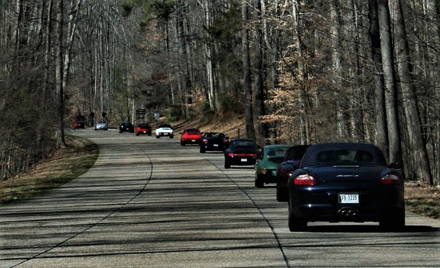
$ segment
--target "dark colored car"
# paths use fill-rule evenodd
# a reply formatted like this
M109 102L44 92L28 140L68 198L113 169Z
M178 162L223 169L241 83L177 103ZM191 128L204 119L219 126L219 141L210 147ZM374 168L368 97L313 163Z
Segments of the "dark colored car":
M235 139L230 142L228 148L224 152L225 161L224 166L225 168L229 168L233 165L255 165L257 156L257 147L256 143L252 140L244 139Z
M149 125L145 123L140 123L142 124L138 124L135 131L136 132L136 136L138 136L142 134L147 134L145 135L151 136L152 134L152 129Z
M202 134L199 129L193 128L191 129L187 129L182 133L180 141L181 145L181 146L185 146L187 144L200 144L202 136Z
M277 201L284 202L288 202L288 189L287 184L288 178L292 175L293 171L299 167L302 158L309 145L297 145L290 147L287 151L284 156L283 162L278 166L276 173L276 184L277 182L276 197Z
M264 187L264 183L271 183L276 182L276 171L279 164L283 161L285 153L289 149L290 145L266 145L263 149L258 158L256 162L255 169L255 187L260 188Z
M71 125L72 128L75 129L80 129L78 128L84 129L85 127L85 122L86 120L84 116L80 115L78 115L77 117L76 115L76 120L73 121Z
M132 123L128 122L124 122L120 124L119 129L119 133L127 132L134 133L134 127Z
M405 223L404 190L404 179L399 169L395 169L395 165L387 166L382 152L376 146L369 144L346 143L312 145L308 148L302 160L299 168L293 173L288 182L289 191L288 224L290 231L305 229L308 221L328 221L332 222L347 221L361 222L368 221L378 221L381 227L387 229L400 229L404 227Z
M207 151L223 151L228 147L229 141L228 137L224 136L226 135L222 133L212 132L204 132L202 136L200 146L200 153L204 153Z

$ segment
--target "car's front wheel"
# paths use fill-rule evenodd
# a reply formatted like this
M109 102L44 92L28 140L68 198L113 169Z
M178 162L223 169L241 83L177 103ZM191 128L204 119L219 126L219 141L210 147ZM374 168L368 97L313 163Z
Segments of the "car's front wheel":
M169 135L170 140L171 139L174 138L174 135Z
M200 153L205 153L206 151L204 147L202 145L200 148Z
M180 142L181 146L185 146L185 143L182 141Z
M161 137L158 135L156 135L156 138L159 139Z

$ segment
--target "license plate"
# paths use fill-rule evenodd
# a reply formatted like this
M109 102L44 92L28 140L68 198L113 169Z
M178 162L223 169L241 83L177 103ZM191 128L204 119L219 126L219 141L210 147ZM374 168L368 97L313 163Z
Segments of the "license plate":
M196 140L192 140L192 142L196 142Z
M351 194L339 194L339 203L344 204L359 204L359 194L353 194L349 193Z
M146 131L142 132L145 133L146 133Z
M249 161L245 158L243 158L242 157L241 162L246 162Z
M212 145L215 147L219 147L219 145L217 144Z

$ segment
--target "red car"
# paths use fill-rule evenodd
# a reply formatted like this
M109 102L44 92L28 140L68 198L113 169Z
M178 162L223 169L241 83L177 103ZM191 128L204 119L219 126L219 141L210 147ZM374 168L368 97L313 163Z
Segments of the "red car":
M145 123L138 124L135 130L136 136L138 136L142 134L147 134L145 135L151 136L152 134L152 129L149 125Z
M186 129L182 134L180 144L181 142L181 146L185 146L187 144L200 144L202 136L202 134L199 129Z

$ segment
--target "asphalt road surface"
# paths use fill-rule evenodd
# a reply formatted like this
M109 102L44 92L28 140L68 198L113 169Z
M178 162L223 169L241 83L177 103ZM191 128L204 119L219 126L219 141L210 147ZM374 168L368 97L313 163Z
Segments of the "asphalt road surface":
M287 227L287 204L275 201L275 188L269 185L262 189L254 188L253 168L223 169L223 155L219 153L200 154L196 146L181 147L178 139L156 138L125 133L121 135L114 130L105 131L81 130L74 133L81 136L90 138L100 146L100 155L94 167L81 177L38 198L0 208L0 267L339 267L343 266L376 267L435 267L440 265L440 221L420 217L407 212L407 228L401 232L380 232L377 223L352 224L348 223L333 224L322 222L311 223L308 232L290 233Z

